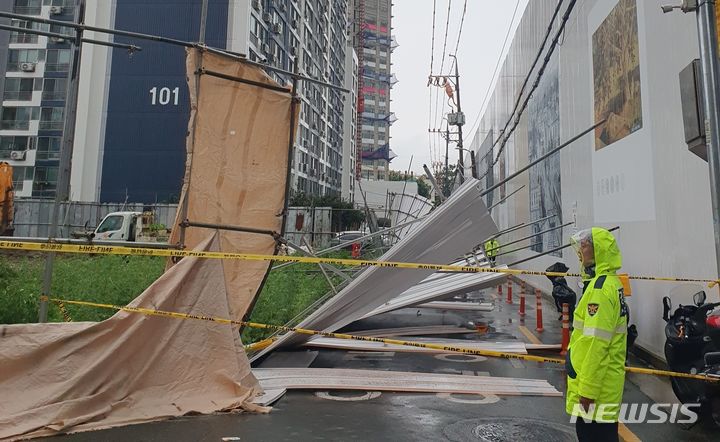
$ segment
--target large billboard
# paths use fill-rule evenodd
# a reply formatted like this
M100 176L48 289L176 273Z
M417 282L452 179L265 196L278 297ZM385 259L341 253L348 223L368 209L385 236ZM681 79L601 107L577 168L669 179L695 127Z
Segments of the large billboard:
M528 153L530 163L560 145L560 118L558 56L554 55L551 60L529 106L528 137ZM537 234L562 224L561 172L560 153L556 153L529 170L530 214L530 221L545 219L532 225L532 233ZM562 241L562 228L531 238L532 250L542 252L561 246ZM561 251L555 252L555 256L561 256Z
M185 48L164 43L115 37L115 42L139 44L143 50L129 56L125 51L113 50L110 68L101 180L100 200L104 202L177 202L183 178L185 155L185 141L189 116L189 100L186 79ZM198 41L202 0L116 0L114 28L118 29L163 36L186 41ZM206 36L208 46L226 48L228 20L228 0L210 0Z
M595 149L599 150L621 139L642 128L642 118L638 24L636 0L620 0L592 35L592 45L595 123L606 118L607 122L596 130Z

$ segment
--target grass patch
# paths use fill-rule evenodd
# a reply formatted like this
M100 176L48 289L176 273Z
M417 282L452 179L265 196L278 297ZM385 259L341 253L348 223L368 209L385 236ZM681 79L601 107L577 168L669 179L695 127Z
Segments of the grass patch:
M300 263L280 269L271 272L253 310L250 321L267 324L282 325L289 321L317 300L330 291L327 281L320 271L318 264L308 264ZM248 344L264 339L272 334L272 330L245 328L242 335L243 343ZM349 258L351 253L343 251L327 255L332 258ZM340 277L328 272L335 287L343 281Z
M55 261L52 289L53 296L71 300L80 300L121 305L127 304L141 293L162 274L166 260L160 257L99 255L92 256L57 255ZM281 325L286 323L330 290L327 282L316 264L297 264L271 272L257 302L250 319L256 322ZM45 260L43 256L0 256L0 323L6 324L38 322L38 299L40 295ZM74 321L101 321L113 315L116 311L80 306L66 305L67 310ZM243 334L243 343L256 342L270 335L272 331L246 328ZM48 321L60 322L64 319L57 307L50 304ZM327 256L333 258L349 258L350 252L342 251ZM339 285L342 278L330 274L334 284Z
M93 257L83 256L56 256L53 273L52 292L54 297L75 300L81 300L124 305L136 297L161 275L165 264L165 259L160 257L98 255ZM0 256L0 323L10 324L37 322L39 299L45 262L44 256L20 257L8 257ZM74 321L101 321L113 315L114 311L88 307L67 305L66 309ZM58 309L51 304L48 315L49 321L58 322L64 320Z

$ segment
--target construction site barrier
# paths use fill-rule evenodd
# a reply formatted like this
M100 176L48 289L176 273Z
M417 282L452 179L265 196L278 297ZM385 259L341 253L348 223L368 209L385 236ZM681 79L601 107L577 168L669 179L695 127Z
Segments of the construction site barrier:
M525 301L526 303L525 297L526 293L525 292L525 282L523 281L521 282L520 301L519 314L521 318L524 318L526 314L525 311Z
M566 355L570 339L570 332L569 307L569 303L562 303L562 326L561 349L561 355Z
M159 310L136 307L122 306L84 301L76 301L44 297L40 300L50 301L56 304L60 303L108 309L140 314L185 320L200 320L222 324L286 332L292 332L307 335L314 335L342 339L375 342L393 345L399 345L418 348L424 348L450 352L508 359L515 359L543 363L565 364L564 359L477 349L394 339L353 335L266 324L200 315ZM687 378L711 382L720 382L720 376L693 374L635 367L625 367L626 372L662 376ZM271 339L262 340L263 345L271 343Z
M508 279L507 286L507 298L506 303L509 304L513 304L512 291L512 280L510 279Z
M141 256L154 256L174 258L190 257L212 259L233 259L237 260L287 262L340 265L408 269L416 269L465 273L492 273L512 275L554 276L565 277L583 277L577 273L548 272L516 269L481 267L405 262L381 261L335 258L325 258L305 256L267 255L224 252L197 251L168 249L138 248L122 246L84 245L54 243L50 242L40 243L28 242L0 241L0 249L20 251L29 251L63 253L97 254ZM720 283L720 279L617 275L625 285L630 280L707 283L710 288Z
M542 297L541 290L536 288L535 292L536 296L536 332L544 332L543 323Z

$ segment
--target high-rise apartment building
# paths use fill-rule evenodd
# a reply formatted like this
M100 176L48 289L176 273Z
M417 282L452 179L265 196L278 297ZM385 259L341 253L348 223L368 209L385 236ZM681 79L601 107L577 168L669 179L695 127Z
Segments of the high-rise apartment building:
M50 197L54 195L62 134L64 110L71 48L68 41L62 38L50 37L2 31L0 35L0 78L2 89L2 109L0 115L0 161L7 161L14 166L14 184L16 195L20 197ZM0 5L0 10L64 21L73 19L76 11L73 1L51 0L4 0ZM18 27L40 29L57 33L66 33L67 29L54 25L50 26L12 19L11 24Z
M344 95L344 107L343 116L344 122L343 155L342 192L341 195L344 200L354 202L356 182L357 147L355 142L356 138L356 134L358 87L358 59L350 41L346 49L345 72L345 80L344 87L352 92Z
M249 17L247 41L243 41L242 25L238 27L236 45L232 46L233 50L247 53L250 60L266 62L270 65L289 70L294 70L296 64L299 73L343 88L346 80L347 34L348 0L251 0L246 15L243 10L237 17ZM316 195L341 195L343 178L344 102L346 98L341 91L308 82L300 82L300 96L302 104L292 169L292 186L296 191Z
M127 51L88 44L83 45L75 145L72 166L71 199L87 201L174 202L178 200L184 168L189 101L186 83L184 47L114 36L114 42L139 44L143 50L129 55ZM0 32L0 39L9 38L8 44L0 44L0 78L3 94L0 130L0 158L14 165L17 197L53 197L56 183L70 54L70 42L25 34ZM208 45L246 54L248 59L291 71L297 67L300 73L342 87L346 83L347 23L347 0L210 0L205 38ZM343 181L344 94L340 91L301 81L298 90L302 103L292 170L292 188L305 193L340 195ZM199 41L202 0L86 0L85 22L98 26L164 36L186 41ZM77 0L0 0L0 10L47 18L73 20ZM61 33L71 33L68 28L17 22L17 26L38 27ZM88 32L87 37L108 40L108 35ZM291 79L275 75L284 84Z
M391 31L392 14L391 9L392 5L391 0L353 0L352 14L353 36L353 44L358 55L359 65L359 112L357 141L359 154L359 166L358 175L363 179L383 180L388 178L389 170L389 162L392 158L390 147L390 128L396 118L390 109L390 95L392 87L397 81L391 70L391 53L397 45Z

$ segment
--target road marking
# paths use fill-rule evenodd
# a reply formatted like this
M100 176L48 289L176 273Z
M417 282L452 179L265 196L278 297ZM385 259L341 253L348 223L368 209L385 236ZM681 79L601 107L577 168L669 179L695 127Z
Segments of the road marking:
M524 336L533 344L537 344L542 345L542 342L526 327L521 325L520 324L519 329Z
M337 396L332 394L328 391L323 391L319 392L315 392L315 396L320 398L337 401L364 401L374 399L382 395L382 393L377 391L370 391L365 393L360 396Z
M496 403L500 401L500 397L496 395L490 394L486 395L480 394L461 394L441 393L437 393L436 396L447 400L451 402L465 404L474 404L478 405L483 404L491 404Z
M483 362L487 360L487 358L483 356L466 354L448 353L444 353L442 354L438 354L434 356L437 359L450 362L466 363L477 362Z
M641 439L636 436L627 426L620 422L618 427L620 439L624 442L641 442Z
M349 351L343 358L344 361L383 361L392 360L394 356L395 352L383 352L361 351Z

